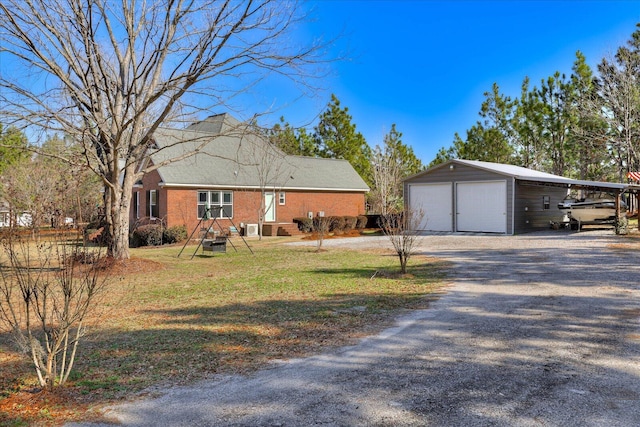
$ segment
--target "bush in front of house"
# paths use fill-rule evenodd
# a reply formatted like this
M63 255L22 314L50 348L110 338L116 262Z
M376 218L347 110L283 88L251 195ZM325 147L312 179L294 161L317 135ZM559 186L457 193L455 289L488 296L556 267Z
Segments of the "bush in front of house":
M323 228L324 232L330 232L338 234L346 233L355 229L361 230L366 228L368 217L360 214L359 216L339 216L317 217L311 219L307 217L297 217L293 218L293 222L297 224L300 231L307 233L318 231L319 228Z
M356 227L358 230L362 230L367 227L366 226L368 222L368 217L364 215L360 215L356 217L357 219Z
M131 247L152 246L161 245L163 241L163 230L161 226L156 224L150 224L146 225L142 225L136 228L131 235L130 244Z
M187 230L185 225L174 226L166 228L159 224L148 224L139 226L131 233L130 244L131 247L151 246L156 246L164 244L171 244L180 242L187 239Z
M344 233L349 232L355 229L357 224L357 217L353 216L345 216L344 219L345 223L344 228Z
M163 234L163 242L166 244L171 244L181 242L187 239L187 230L185 225L177 225L179 226L174 226L164 229Z
M295 217L297 218L293 218L293 222L297 224L298 225L298 229L303 232L308 233L313 231L313 220L312 218L304 217Z
M343 233L345 231L345 227L346 223L345 217L339 216L332 216L329 218L330 222L330 231L339 234Z

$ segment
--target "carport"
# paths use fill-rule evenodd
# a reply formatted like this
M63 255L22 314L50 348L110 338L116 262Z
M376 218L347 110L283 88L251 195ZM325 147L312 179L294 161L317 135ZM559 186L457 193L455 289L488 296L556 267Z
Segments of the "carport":
M636 196L639 187L626 184L575 180L512 165L458 159L454 159L407 178L404 182L405 203L412 211L424 213L417 229L421 231L464 232L477 232L507 234L517 234L549 228L551 223L563 222L565 214L556 207L571 189L579 189L603 191L615 194L619 213L620 197L625 191Z

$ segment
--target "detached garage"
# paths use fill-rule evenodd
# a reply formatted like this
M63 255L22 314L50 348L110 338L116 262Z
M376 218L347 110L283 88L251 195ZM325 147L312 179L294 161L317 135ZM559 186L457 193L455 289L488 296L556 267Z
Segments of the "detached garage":
M551 221L563 221L563 213L556 207L566 195L569 187L574 186L586 188L595 187L621 191L623 184L614 184L575 180L511 165L456 159L436 166L406 179L404 183L405 202L410 209L423 212L422 221L418 227L418 231L464 232L479 232L509 234L516 234L548 228Z

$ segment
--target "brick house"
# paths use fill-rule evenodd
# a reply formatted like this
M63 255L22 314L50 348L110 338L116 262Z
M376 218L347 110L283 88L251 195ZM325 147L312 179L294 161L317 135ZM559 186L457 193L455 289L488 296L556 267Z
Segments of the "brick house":
M219 114L193 124L185 129L159 129L154 135L154 149L146 161L161 166L146 174L134 188L130 217L132 225L161 221L166 226L185 225L189 233L196 228L207 211L217 219L217 224L224 228L246 228L249 234L253 233L262 209L264 213L264 235L274 235L279 232L297 230L292 218L318 214L358 216L365 213L365 195L369 188L348 161L287 155L276 149L247 125L226 114ZM180 161L167 161L184 156Z

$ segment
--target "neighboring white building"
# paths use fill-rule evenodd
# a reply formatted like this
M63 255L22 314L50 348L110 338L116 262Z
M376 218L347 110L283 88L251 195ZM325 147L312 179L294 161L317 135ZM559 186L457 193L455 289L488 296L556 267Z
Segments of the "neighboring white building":
M0 201L0 227L10 227L12 224L11 218L12 219L11 211L6 203ZM24 213L15 214L13 225L24 227L28 227L32 225L32 218L31 214L22 212Z

